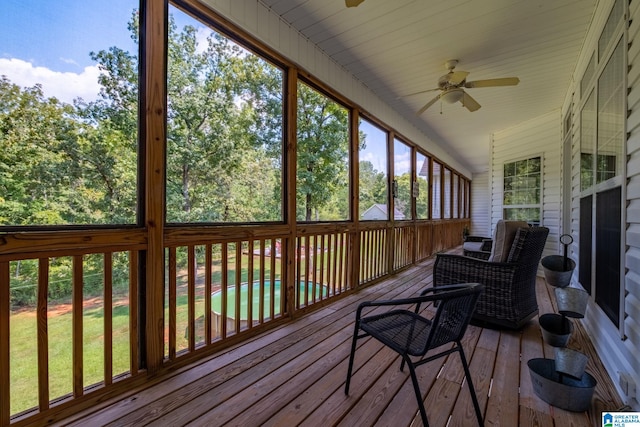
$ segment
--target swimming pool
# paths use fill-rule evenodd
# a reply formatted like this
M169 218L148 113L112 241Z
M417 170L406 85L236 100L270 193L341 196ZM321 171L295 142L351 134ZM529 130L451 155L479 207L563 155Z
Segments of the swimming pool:
M249 297L249 283L243 283L240 287L240 319L245 321L248 317ZM260 281L254 281L252 288L252 319L258 319L260 314ZM237 288L234 286L227 287L227 318L235 318ZM271 318L271 282L267 280L264 284L264 318ZM274 314L278 316L281 312L281 282L279 279L274 281ZM219 290L211 293L211 310L218 314L222 314L222 291ZM298 293L300 305L306 305L312 301L312 295L307 302L307 289L306 282L302 281L299 284L299 289ZM328 288L322 285L316 284L315 288L316 299L325 298L328 296ZM313 283L309 283L309 290L313 289Z

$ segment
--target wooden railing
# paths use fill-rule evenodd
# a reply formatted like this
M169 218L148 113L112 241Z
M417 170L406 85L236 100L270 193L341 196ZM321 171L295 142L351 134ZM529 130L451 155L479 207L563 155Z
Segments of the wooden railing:
M140 251L145 248L145 234L139 230L121 230L117 231L85 231L22 233L0 236L0 379L0 425L8 425L12 415L16 421L36 413L44 413L54 406L59 408L84 398L91 391L110 388L113 384L143 376L139 364L138 296L139 292L138 270ZM53 301L50 295L55 295L61 287L69 289L71 297ZM32 302L28 306L14 304L18 292L23 293L19 301L25 301L28 295Z
M107 396L121 393L147 379L143 334L145 322L164 322L164 357L161 363L167 370L250 336L341 296L354 289L377 281L440 250L461 244L462 229L468 220L388 223L381 220L356 224L319 224L298 226L293 233L288 226L167 227L164 234L165 283L146 283L142 266L153 261L144 258L147 247L145 230L133 229L18 233L0 235L0 400L0 425L22 425L45 417L61 417L88 406ZM164 319L150 319L144 315L145 293L149 286L164 286ZM32 292L32 303L21 306L15 304L17 292ZM67 286L69 298L54 298L62 283Z

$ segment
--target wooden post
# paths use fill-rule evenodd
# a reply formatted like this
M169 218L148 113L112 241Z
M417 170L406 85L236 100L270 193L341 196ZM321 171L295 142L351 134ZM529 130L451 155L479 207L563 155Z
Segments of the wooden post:
M144 203L143 212L148 241L144 287L146 300L145 326L146 368L150 374L159 370L163 361L164 299L164 252L163 237L165 216L164 211L166 135L166 107L167 101L165 52L167 36L168 2L161 0L148 0L145 4L142 27L143 40L142 73L144 77L144 90L141 98L144 111L141 117L141 154L144 160Z
M359 180L359 110L355 108L351 111L349 127L350 135L350 145L352 154L350 160L351 165L350 170L351 171L350 178L351 209L350 213L351 219L354 225L354 230L351 234L351 245L349 245L350 253L348 264L350 286L353 290L358 286L360 273L359 271L360 265L360 240L361 232L359 224L359 190L358 186Z
M285 218L288 228L288 233L285 244L281 245L283 252L281 256L286 261L281 264L284 270L280 274L285 278L286 290L282 288L283 284L281 282L281 298L286 295L286 311L290 317L294 316L296 305L296 289L298 285L296 281L296 260L301 254L296 252L297 223L296 216L296 189L297 177L296 173L297 161L297 136L296 132L297 114L297 68L291 67L287 70L285 86L285 130L283 145L285 170L283 195L286 207Z

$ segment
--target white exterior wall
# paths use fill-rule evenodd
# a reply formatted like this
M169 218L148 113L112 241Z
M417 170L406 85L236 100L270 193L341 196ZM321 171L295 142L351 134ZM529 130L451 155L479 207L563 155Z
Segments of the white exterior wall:
M626 152L627 156L626 179L627 184L623 191L623 198L626 194L626 207L623 211L624 218L622 244L626 248L623 258L622 274L624 277L622 302L623 310L619 329L614 325L594 301L590 299L586 315L582 322L620 395L633 410L640 411L640 404L635 396L626 394L619 384L619 378L622 373L628 374L633 378L636 388L640 387L640 297L640 1L631 1L629 7L629 16L632 21L627 33L628 50L627 55L628 74L627 79L628 94L627 99L627 135ZM581 54L574 76L574 85L568 91L563 112L573 115L572 138L572 153L570 177L571 199L569 203L571 215L570 226L574 242L570 254L574 260L578 261L580 212L580 82L587 64L598 42L599 37L614 0L601 0L599 4Z
M471 188L471 227L470 234L477 236L491 236L492 234L490 215L490 200L489 171L472 175Z
M540 156L542 160L542 212L541 225L549 228L550 232L547 241L544 255L559 253L559 244L561 208L561 151L562 145L560 109L528 121L509 129L498 132L493 135L491 147L490 186L490 223L492 231L497 221L503 217L503 179L504 163Z

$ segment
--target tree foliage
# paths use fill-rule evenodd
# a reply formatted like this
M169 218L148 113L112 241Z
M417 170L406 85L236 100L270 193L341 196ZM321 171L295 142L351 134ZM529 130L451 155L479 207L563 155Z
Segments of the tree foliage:
M193 24L179 28L171 17L169 28L167 59L167 93L166 217L168 222L244 222L281 221L283 217L283 87L284 79L282 70L211 30L203 44L200 29ZM71 105L45 96L41 86L20 88L3 75L0 80L0 226L134 224L138 221L139 109L139 54L112 46L89 54L100 70L98 100L76 99ZM343 220L349 218L349 118L347 109L307 85L300 84L298 93L297 150L297 192L298 220ZM11 264L13 304L26 304L35 301L37 262L17 262ZM63 298L70 294L71 258L59 258L50 264L50 297ZM100 271L102 261L94 256L85 261L87 291L98 292L101 286L100 274L92 283L92 272ZM366 179L364 192L372 201L383 197L384 178L370 170L371 179ZM138 44L138 14L135 10L127 27L132 39ZM127 278L126 259L115 263L114 276Z

